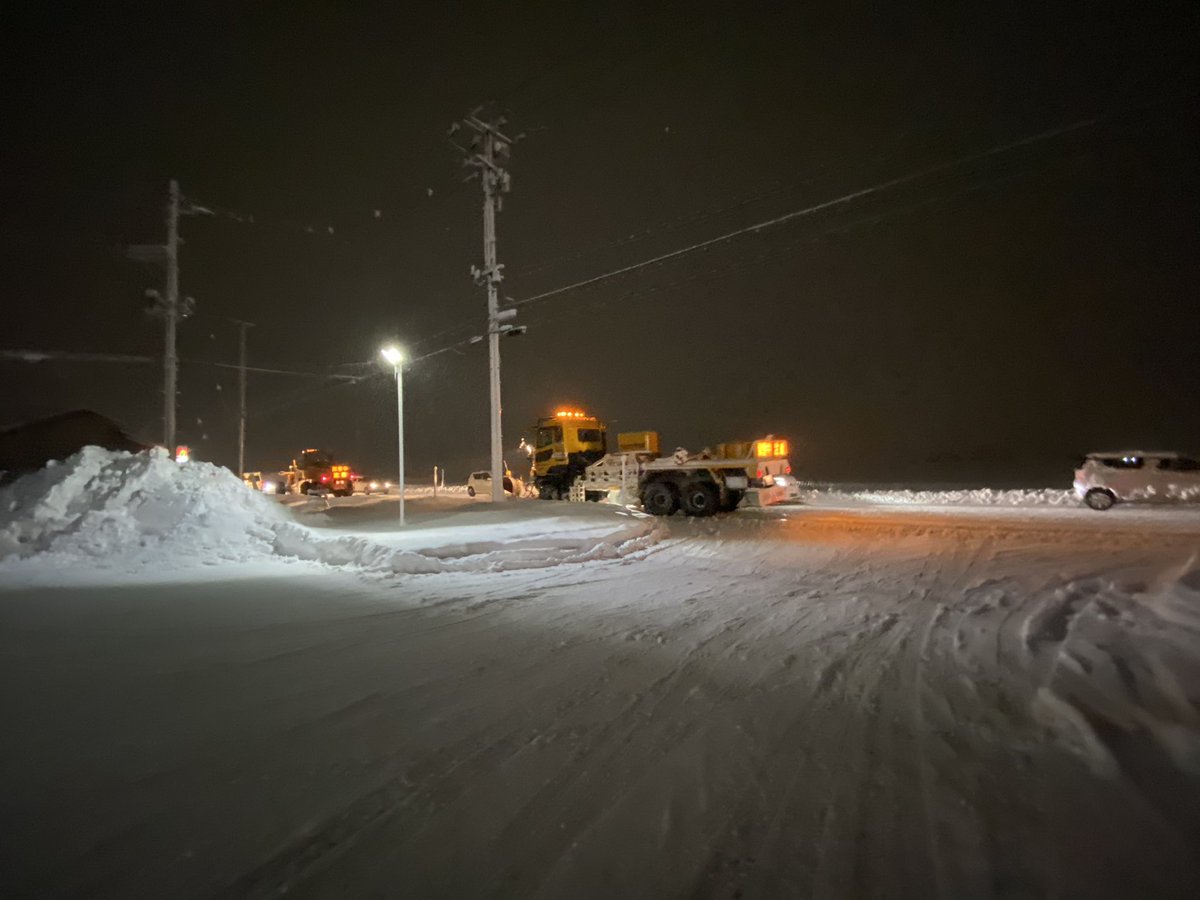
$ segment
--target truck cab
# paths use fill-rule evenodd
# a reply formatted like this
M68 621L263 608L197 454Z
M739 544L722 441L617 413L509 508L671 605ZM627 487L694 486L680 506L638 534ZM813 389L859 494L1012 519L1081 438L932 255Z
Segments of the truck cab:
M572 483L592 463L603 457L607 451L607 429L605 424L597 418L576 410L559 410L554 415L538 418L532 463L533 478L542 499L558 499L566 497Z

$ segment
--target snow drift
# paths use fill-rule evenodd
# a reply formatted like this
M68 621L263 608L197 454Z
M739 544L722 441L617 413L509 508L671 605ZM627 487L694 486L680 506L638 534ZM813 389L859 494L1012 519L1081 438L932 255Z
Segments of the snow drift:
M851 489L832 485L812 487L802 493L802 499L809 502L839 502L897 506L984 506L1011 507L1080 506L1080 500L1072 490L1048 488L1040 489L1002 489L982 488L961 490Z
M427 546L413 545L427 532L423 529L356 535L330 535L327 530L298 524L293 514L273 499L249 489L228 470L199 461L180 466L161 448L138 454L87 447L60 464L54 463L0 490L0 567L45 560L59 569L155 571L289 558L392 574L421 574L454 571L491 571L620 558L654 545L664 532L653 520L623 515L557 534L553 521L513 539L464 541L471 531L495 531L494 523L436 530L442 542Z

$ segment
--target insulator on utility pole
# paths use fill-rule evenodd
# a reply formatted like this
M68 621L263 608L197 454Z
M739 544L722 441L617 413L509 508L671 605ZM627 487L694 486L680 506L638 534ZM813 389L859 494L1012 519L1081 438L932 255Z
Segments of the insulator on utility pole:
M500 359L499 338L507 329L502 328L501 321L513 317L515 310L499 310L498 287L503 278L502 267L497 261L495 214L501 207L502 195L511 189L511 177L501 163L507 160L515 140L507 137L501 130L508 121L502 116L488 121L479 117L482 107L474 110L459 123L454 123L450 130L451 135L464 128L474 134L467 148L450 141L464 156L463 165L474 169L480 178L484 194L483 217L484 264L482 268L472 267L471 272L476 282L486 288L487 295L491 432L490 463L493 502L504 501L504 469L502 449Z

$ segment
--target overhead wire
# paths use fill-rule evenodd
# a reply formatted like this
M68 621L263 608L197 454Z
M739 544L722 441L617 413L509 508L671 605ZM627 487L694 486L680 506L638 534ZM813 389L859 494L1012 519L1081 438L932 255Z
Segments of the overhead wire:
M513 301L508 305L515 307L529 305L656 264L677 258L727 241L739 236L754 233L823 211L845 205L864 197L919 180L930 175L1035 143L1094 126L1101 118L1091 118L1074 122L974 153L921 169L815 204L796 210L628 265L563 286Z
M1011 141L915 170L851 192L740 228L569 284L518 299L506 298L510 309L537 303L655 265L722 244L740 236L760 232L791 221L848 205L857 200L950 171L973 162L987 160L1017 149L1093 127L1110 116L1099 116L1068 123ZM418 347L439 338L479 326L473 322L463 321L416 341Z

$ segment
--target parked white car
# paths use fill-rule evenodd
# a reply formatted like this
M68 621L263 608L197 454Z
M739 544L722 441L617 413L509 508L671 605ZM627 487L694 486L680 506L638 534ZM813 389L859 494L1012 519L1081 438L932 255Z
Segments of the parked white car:
M467 495L474 498L477 494L490 497L492 490L491 474L487 471L479 471L470 474L467 481ZM514 490L514 484L512 479L506 475L504 479L504 488L505 492L512 494Z
M1173 452L1120 451L1109 453L1090 453L1075 472L1074 487L1079 497L1093 510L1106 510L1119 502L1150 501L1200 501L1200 461L1195 457Z

